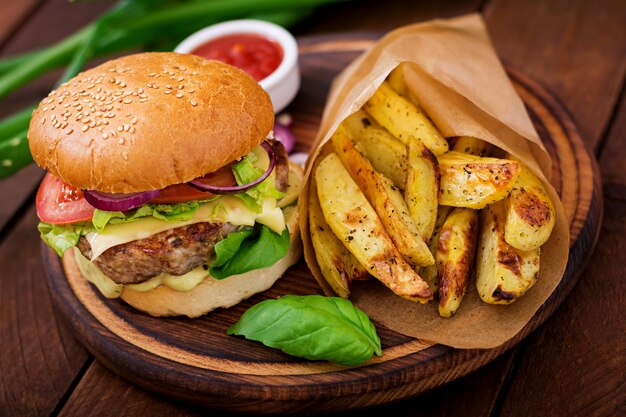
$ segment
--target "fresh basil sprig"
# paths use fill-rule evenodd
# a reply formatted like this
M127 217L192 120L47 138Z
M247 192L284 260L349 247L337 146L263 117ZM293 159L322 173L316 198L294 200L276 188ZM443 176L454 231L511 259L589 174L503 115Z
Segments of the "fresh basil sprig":
M370 359L374 353L378 356L382 355L381 343L374 326L365 313L356 307L348 300L336 297L327 297L316 295L301 296L287 295L277 299L264 301L247 310L236 324L232 325L226 332L230 335L240 335L252 340L258 341L269 347L277 348L288 354L312 360L326 360L349 366L359 365Z

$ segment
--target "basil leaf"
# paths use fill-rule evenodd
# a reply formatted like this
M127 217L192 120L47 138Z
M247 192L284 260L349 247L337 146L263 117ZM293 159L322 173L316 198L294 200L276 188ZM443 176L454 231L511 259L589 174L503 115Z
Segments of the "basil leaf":
M280 235L262 224L256 224L253 233L246 236L244 240L239 242L235 242L239 237L233 239L233 242L225 244L223 248L217 248L222 242L218 243L215 248L217 257L221 259L218 264L212 264L209 271L212 276L217 279L223 279L229 276L241 274L256 269L266 268L272 265L285 256L289 250L290 246L290 236L287 227ZM234 243L239 243L238 249L233 251ZM226 260L227 255L227 252L232 255ZM225 241L229 239L228 236Z
M252 229L247 229L228 234L226 238L217 243L214 248L216 255L216 257L211 267L221 267L236 254L244 240L254 233Z
M317 295L301 296L287 295L275 300L267 300L255 305L244 313L238 322L227 330L228 335L242 335L248 339L258 341L269 347L277 348L288 354L313 360L326 360L345 365L357 365L365 362L371 358L372 354L382 355L381 343L374 326L365 313L356 307L348 300L336 297L325 297Z

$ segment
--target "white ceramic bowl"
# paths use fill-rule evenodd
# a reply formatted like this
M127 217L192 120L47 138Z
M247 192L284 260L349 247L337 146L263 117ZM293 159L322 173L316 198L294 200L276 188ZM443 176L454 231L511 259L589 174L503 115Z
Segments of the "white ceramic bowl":
M233 34L256 34L275 41L282 47L284 55L282 61L276 70L263 79L259 83L270 96L276 114L287 106L294 98L300 86L300 75L298 65L298 51L297 44L293 36L285 29L272 23L256 20L234 20L213 25L196 32L188 37L176 47L175 52L184 53L189 53L208 41L220 37Z

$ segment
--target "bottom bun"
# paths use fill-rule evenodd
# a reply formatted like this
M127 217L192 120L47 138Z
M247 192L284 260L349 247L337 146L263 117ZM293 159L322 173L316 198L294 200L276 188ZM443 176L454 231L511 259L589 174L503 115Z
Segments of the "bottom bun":
M190 291L184 292L173 290L163 285L146 292L138 292L126 287L122 291L121 298L135 308L155 316L172 316L185 315L191 318L201 316L219 307L228 308L255 294L269 289L284 273L290 266L296 263L301 256L302 246L297 230L291 233L291 248L287 255L279 260L272 266L219 280L209 276L200 284Z

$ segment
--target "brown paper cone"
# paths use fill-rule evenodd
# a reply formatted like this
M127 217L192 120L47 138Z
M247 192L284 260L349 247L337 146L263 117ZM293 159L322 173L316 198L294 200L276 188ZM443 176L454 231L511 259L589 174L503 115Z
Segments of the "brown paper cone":
M317 265L310 238L308 223L308 194L312 169L330 149L325 145L341 122L365 103L391 71L400 63L409 62L404 71L407 86L444 136L471 136L485 140L514 155L544 180L556 207L557 215L556 224L550 239L541 247L541 268L537 282L525 295L510 305L490 305L480 301L473 279L460 308L452 318L441 318L434 303L420 305L399 297L375 280L355 283L351 299L373 319L398 332L432 342L460 348L491 348L501 345L521 330L558 285L566 266L569 249L569 230L560 201L553 188L547 182L551 169L550 158L542 144L522 103L506 74L490 42L482 18L475 14L449 20L438 20L404 27L389 33L343 71L333 83L316 141L307 168L305 183L299 202L300 223L304 244L305 258L313 274L327 294L332 294Z

